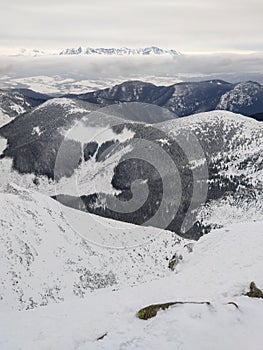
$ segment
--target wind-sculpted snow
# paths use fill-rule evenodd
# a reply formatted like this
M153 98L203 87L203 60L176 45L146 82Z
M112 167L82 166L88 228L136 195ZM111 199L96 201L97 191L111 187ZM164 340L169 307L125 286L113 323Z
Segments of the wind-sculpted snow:
M57 202L44 195L11 184L1 190L0 227L0 262L1 266L0 279L0 310L13 308L14 310L30 309L56 302L66 301L73 298L81 298L89 294L92 290L105 287L118 288L122 285L133 285L164 276L169 272L168 265L171 258L176 253L181 256L187 254L188 250L186 241L181 239L173 233L168 231L161 231L155 228L145 228L123 223L116 222L64 207Z
M66 300L62 303L23 312L1 312L1 350L19 349L23 350L34 349L44 350L49 349L89 350L106 349L149 349L216 350L247 349L262 350L262 329L261 324L263 308L262 299L250 298L244 295L249 291L250 282L254 281L259 289L263 289L262 265L263 251L262 221L228 225L226 228L213 231L194 245L193 250L178 266L176 272L171 272L164 278L134 286L112 291L112 289L96 290L81 300ZM136 318L137 311L149 305L171 302L187 302L159 312L156 317L146 321ZM187 304L189 302L209 302L209 305ZM156 265L152 268L156 271Z

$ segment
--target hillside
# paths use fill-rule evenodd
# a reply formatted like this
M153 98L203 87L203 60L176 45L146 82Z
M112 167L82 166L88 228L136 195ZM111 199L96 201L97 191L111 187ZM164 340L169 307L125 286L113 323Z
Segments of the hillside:
M259 83L249 81L235 84L220 80L207 80L209 81L191 82L183 82L167 86L158 86L140 81L128 81L109 88L87 93L76 95L72 94L65 97L76 98L99 104L103 103L110 104L120 102L142 102L155 104L168 109L181 117L197 113L215 110L225 110L250 116L263 112L263 87Z
M49 96L45 95L26 89L13 89L9 90L0 90L0 127L6 124L19 115L29 111L35 107L39 105L49 99Z
M176 119L164 109L151 105L131 103L131 104L114 105L101 109L96 105L81 101L63 98L50 100L31 112L20 117L12 123L0 129L3 142L0 177L3 184L8 180L52 196L68 206L118 220L169 229L185 237L197 239L214 228L231 221L235 222L248 217L260 219L263 215L262 200L262 124L250 118L224 111L217 111ZM139 121L151 117L154 122L161 119L166 120L161 123L147 124ZM219 214L223 207L231 207L231 215ZM132 192L137 193L131 201Z
M133 287L128 287L117 290L105 289L88 294L85 299L68 301L58 304L22 312L9 311L3 314L0 324L2 330L1 349L5 350L16 349L26 350L35 348L42 350L60 348L71 349L140 349L159 348L168 350L172 348L206 350L230 350L236 347L243 350L252 346L254 350L260 350L262 346L261 323L263 308L262 299L252 298L242 295L248 292L250 282L255 281L258 287L262 289L263 281L261 272L263 235L262 236L262 222L257 222L232 225L220 230L215 230L195 244L193 251L178 266L176 273L171 271L167 277ZM137 311L143 307L168 301L201 302L208 301L210 305L176 305L164 311L159 311L156 317L148 320L141 320L136 317Z
M109 138L108 128L100 130L100 137L105 134L103 155L100 155L99 148L95 149L76 172L77 183L62 181L57 187L57 199L68 205L100 215L138 224L142 223L169 229L183 236L197 239L212 228L226 223L237 222L245 218L262 218L263 213L262 200L262 144L263 132L261 123L245 117L228 112L216 111L179 119L175 119L151 126L136 123L119 125L120 130L127 135L121 142L115 142L112 134ZM229 208L229 215L220 211L222 207ZM57 168L62 168L62 160L58 156ZM65 148L61 154L67 153L66 143ZM128 201L129 205L125 206L122 201ZM87 183L87 177L92 180ZM96 136L93 140L96 144Z
M28 310L55 303L65 302L85 297L89 298L91 292L100 288L118 289L122 286L132 286L144 282L156 279L169 274L169 262L176 253L182 257L188 254L187 241L181 239L174 233L153 228L147 228L116 222L64 207L48 197L11 184L1 189L0 196L1 200L0 217L0 261L1 265L0 280L0 306L1 314L5 310Z

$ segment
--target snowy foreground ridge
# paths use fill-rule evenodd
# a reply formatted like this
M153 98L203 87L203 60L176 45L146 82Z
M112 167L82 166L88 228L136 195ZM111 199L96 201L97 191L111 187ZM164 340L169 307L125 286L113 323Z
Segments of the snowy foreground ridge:
M183 248L188 241L180 239L174 247L170 244L177 239L173 233L162 231L151 244L125 250L109 249L92 244L82 238L67 225L64 215L56 202L43 195L22 189L14 185L9 185L1 194L1 245L0 257L1 261L1 291L0 350L63 349L67 350L118 349L164 349L203 350L262 349L262 328L263 300L248 297L244 295L249 289L250 282L255 281L258 287L263 289L262 261L263 257L263 242L262 221L236 224L215 230L195 243L192 252L186 253ZM89 288L84 290L84 296L80 298L71 291L81 266L87 268L98 265L105 274L112 270L113 285L103 289ZM137 311L145 306L173 301L185 301L210 302L210 305L185 304L175 306L163 311L158 312L157 316L148 320L141 320L136 317ZM94 221L94 215L79 213L67 208L72 213L80 220L86 220L87 227L95 232L102 220L107 227L113 242L116 237L116 226L113 221L99 218L99 222ZM165 255L177 251L181 251L183 259L173 272L165 268ZM43 280L48 284L53 282L59 286L57 301L53 289L43 300ZM155 230L122 223L122 232L126 232L136 227L145 237ZM31 295L33 302L48 301L45 306L18 303L18 295L25 301ZM23 281L18 279L21 272L24 276ZM130 279L126 276L129 268ZM10 254L6 256L6 248Z
M110 286L115 289L121 286L130 286L167 275L169 259L178 251L178 256L188 254L187 241L180 238L174 233L154 228L147 228L113 221L65 207L47 196L11 184L0 193L1 206L0 225L0 262L1 266L0 275L0 310L27 310L45 306L51 303L56 303L86 296L93 290Z

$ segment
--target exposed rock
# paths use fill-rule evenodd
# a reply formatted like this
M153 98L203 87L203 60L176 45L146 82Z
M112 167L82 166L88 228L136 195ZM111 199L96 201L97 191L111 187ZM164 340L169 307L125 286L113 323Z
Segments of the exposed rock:
M263 292L258 288L256 286L255 282L251 282L250 285L250 291L246 293L246 296L253 298L263 298Z
M183 304L203 304L210 305L210 302L204 301L206 302L181 302L177 301L179 302L171 302L160 304L151 305L146 307L139 310L137 314L137 317L141 319L146 320L150 318L152 318L156 316L158 311L167 309L171 306L178 304L182 305Z

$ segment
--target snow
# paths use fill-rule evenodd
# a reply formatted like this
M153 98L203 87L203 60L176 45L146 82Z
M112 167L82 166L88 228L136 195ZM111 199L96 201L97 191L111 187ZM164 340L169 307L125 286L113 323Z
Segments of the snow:
M117 48L93 48L89 47L85 48L81 47L77 48L68 48L60 52L59 55L95 55L118 56L134 56L141 55L139 56L160 55L167 55L176 56L180 55L177 51L173 50L162 49L157 47L151 46L152 47L141 48L137 48L139 49L133 48L133 49L125 47Z
M196 137L201 140L210 140L212 131L217 129L217 134L222 133L224 147L216 150L212 156L213 161L220 160L222 164L218 168L218 175L231 179L231 177L237 176L239 178L245 177L247 182L252 187L244 189L240 184L234 196L229 194L220 199L208 203L202 208L198 215L201 220L205 223L218 226L225 225L236 222L244 222L250 220L258 220L263 218L263 206L262 187L263 183L262 156L262 146L263 132L262 123L251 118L225 111L212 111L178 119L159 124L162 129L173 135L177 135L181 130L191 130ZM224 170L224 158L228 168ZM193 166L199 165L195 161ZM234 135L230 134L234 131ZM191 121L189 124L189 117Z
M233 155L233 160L228 161L229 167L227 171L219 170L225 176L244 174L254 188L262 188L262 168L259 164L262 160L262 123L243 116L224 111L214 111L168 121L158 125L169 134L176 134L185 128L191 128L196 136L199 131L203 137L205 131L208 136L214 126L215 129L219 125L230 131L233 126L239 126L237 136L240 140L239 145L229 144L230 151L225 156ZM132 150L128 145L116 153L112 152L103 162L96 162L94 157L87 162L82 162L70 178L62 178L56 183L43 176L38 177L39 183L36 187L33 181L35 174L20 174L12 169L12 159L0 159L0 173L1 185L13 182L25 187L37 190L42 193L49 195L60 194L62 193L75 196L90 193L103 192L109 194L119 193L112 186L111 180L114 173L114 169L124 154ZM242 201L237 202L231 199L217 201L203 208L199 216L208 223L220 225L225 225L233 222L246 221L250 218L257 220L263 217L262 195L249 203ZM81 119L73 130L81 132L68 133L66 138L74 138L87 142L88 139L95 140L100 143L118 138L122 142L132 137L132 132L124 129L122 133L117 135L104 123L100 123L96 113L91 113ZM239 167L240 163L251 155L258 156L256 161L254 157L252 166L248 165L243 169ZM192 168L203 165L203 159L191 161ZM92 115L96 117L94 121L94 128L92 123L85 124L86 119L92 118ZM71 108L71 99L63 99L67 107ZM158 141L163 144L167 142L165 138ZM56 103L57 98L45 103ZM114 120L109 119L109 125L114 124ZM61 130L61 134L66 134L66 130ZM207 132L204 124L207 123Z
M0 308L1 312L13 310L26 310L64 301L69 301L89 295L95 289L109 286L115 289L121 286L134 285L169 274L168 261L176 252L183 256L188 254L188 249L184 246L188 241L180 238L174 233L154 228L139 227L131 224L117 222L62 206L58 202L38 193L21 188L13 183L1 191L0 196L1 205L0 212Z
M33 129L32 134L36 134L36 135L40 136L42 132L41 131L39 126L35 127L33 127Z
M218 135L221 128L224 139L224 149L214 154L213 158L228 156L232 159L228 161L228 171L220 170L218 174L223 174L226 176L241 175L245 175L255 187L258 183L262 183L263 173L260 164L262 160L262 146L263 132L262 123L242 115L226 111L214 111L197 114L191 116L168 121L160 124L159 125L162 129L172 135L176 135L182 130L190 130L199 139L205 138L205 134L209 140L211 130L217 130ZM240 164L251 157L254 159L252 163L244 168L240 168ZM234 136L230 133L235 131ZM253 171L254 170L250 168L258 169ZM189 124L189 117L191 122Z
M250 106L252 105L256 95L262 90L262 88L258 83L250 82L244 82L237 84L234 88L234 89L226 93L221 97L219 102L217 106L218 109L227 109L231 111L234 111L237 106Z
M250 281L254 280L259 287L263 288L262 265L263 253L262 248L263 240L262 221L231 225L224 229L214 231L197 242L192 253L186 256L175 272L169 272L167 276L131 287L127 286L117 289L107 288L90 292L81 300L74 299L26 311L10 311L3 313L0 321L1 335L1 350L56 349L79 350L90 349L145 349L220 350L245 349L262 350L262 324L263 302L259 299L252 299L243 295L248 289ZM212 305L179 305L158 313L156 317L146 321L136 318L136 312L144 306L169 301L209 301ZM236 302L238 309L233 305L228 302ZM130 265L129 273L133 273ZM103 339L96 340L104 335Z
M11 121L12 121L13 118L9 117L6 113L4 113L1 109L0 107L0 127L1 127L7 124Z
M102 162L97 162L93 157L87 162L82 162L79 168L75 170L74 174L70 178L64 177L62 178L56 183L44 176L38 176L39 184L36 186L34 182L35 176L34 174L20 174L12 168L12 159L8 158L0 159L0 180L1 178L0 188L6 186L10 181L29 189L36 190L47 195L53 196L55 194L65 193L73 196L96 192L98 190L110 194L118 193L113 187L110 180L114 174L114 169L124 154L132 149L130 146L126 146L121 151Z
M4 138L0 137L0 157L5 149L6 149L7 145L7 140Z
M20 93L15 91L7 90L8 91L1 90L0 93L0 126L5 124L9 122L14 118L30 109L30 104L27 100L24 95Z
M261 130L262 128L261 124L255 120L246 116L228 111L222 110L216 110L208 112L199 113L181 118L174 119L163 123L164 126L171 127L176 126L176 128L182 128L187 126L193 129L200 123L207 122L212 124L222 120L226 123L236 123L239 125L248 125L252 128L257 128L255 129ZM247 127L248 131L250 129ZM191 123L188 122L191 120Z
M105 126L104 127L85 125L85 117L83 120L76 122L75 126L70 129L70 131L65 134L66 138L69 139L81 142L81 143L96 142L99 146L103 143L108 140L113 140L121 142L124 142L134 137L135 133L129 130L125 127L121 133L117 134L112 130L111 125Z
M102 56L100 55L113 56L128 56L141 55L145 56L154 55L166 55L177 56L181 54L173 49L162 49L154 46L142 48L129 48L125 47L117 48L107 48L99 47L101 48L81 47L76 48L67 48L61 51L49 49L44 51L44 50L24 48L17 50L18 49L8 50L4 54L9 54L9 56L29 56L33 57L44 56L70 55L97 55Z
M108 88L124 82L128 79L139 80L162 86L164 85L168 86L177 82L181 82L182 80L175 76L162 76L139 74L134 73L129 77L124 75L118 76L108 76L103 78L99 77L95 79L90 78L88 79L84 73L82 76L71 73L70 78L66 75L47 76L43 75L30 76L19 78L21 77L0 77L1 85L6 88L10 88L25 87L41 93L53 95L60 95L72 93L79 94ZM107 60L107 57L103 58ZM147 59L149 58L145 57L143 58Z
M53 98L43 103L34 109L34 111L42 110L50 106L59 106L65 108L67 112L66 116L67 115L75 113L87 113L89 112L87 109L81 108L78 106L76 102L71 99L67 98Z
M21 114L27 111L26 110L26 109L19 105L15 104L14 104L10 106L11 109L16 112L17 115Z
M222 225L221 229L214 230L195 243L178 237L175 233L150 227L142 227L103 218L65 207L45 195L11 184L3 183L12 180L29 187L36 187L32 182L34 175L20 175L11 169L11 159L2 159L0 163L1 180L0 201L0 312L0 346L1 350L60 349L70 350L103 349L162 349L203 350L262 349L262 325L263 301L244 296L251 281L255 281L258 287L263 289L262 261L263 257L263 208L262 194L259 190L257 202L238 202L233 198L222 199L208 205L200 214L204 220ZM160 125L166 130L175 135L182 129L190 127L198 135L198 125L206 122L210 129L224 120L223 130L225 136L230 126L238 127L240 131L236 138L242 141L237 148L233 137L230 147L233 159L229 164L228 175L244 174L255 187L262 185L262 170L253 170L249 164L242 170L237 166L251 154L257 157L253 164L254 169L262 160L262 125L254 120L228 112L216 111L191 116L191 126L188 118L173 120ZM108 194L113 190L109 185L116 164L129 147L101 164L91 159L88 165L83 163L70 179L61 179L56 186L59 193L62 188L69 194L76 194L76 177L78 185L78 193L89 193L94 186ZM126 129L117 135L108 127L95 126L87 128L80 121L67 137L85 143L88 138L101 144L106 140L114 139L123 142L133 137L134 133ZM140 320L135 316L138 310L147 305L171 301L209 301L212 305L179 305L160 312L155 318L145 321ZM37 109L44 108L48 105L65 107L69 113L79 112L88 113L86 109L80 109L74 101L63 98L50 100ZM54 184L40 177L39 192L54 194ZM175 253L183 258L173 273L168 268L168 261ZM0 156L7 146L6 139L0 138ZM191 162L194 168L204 161L199 159ZM38 135L42 134L40 128L36 126L32 131ZM193 247L193 253L186 248L189 242ZM159 139L160 144L167 144L167 139ZM235 302L238 308L228 303Z

